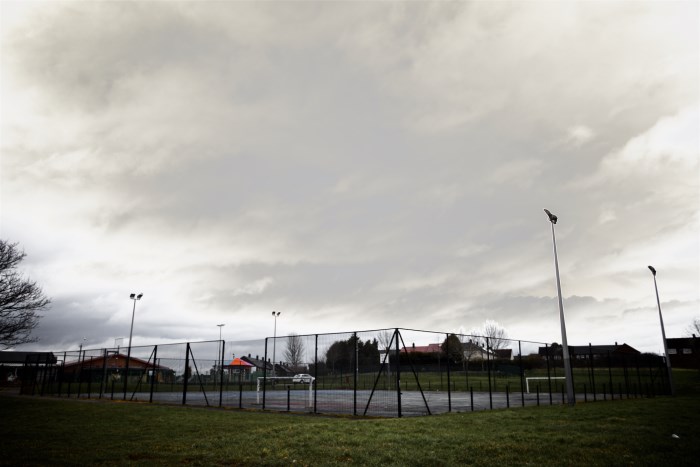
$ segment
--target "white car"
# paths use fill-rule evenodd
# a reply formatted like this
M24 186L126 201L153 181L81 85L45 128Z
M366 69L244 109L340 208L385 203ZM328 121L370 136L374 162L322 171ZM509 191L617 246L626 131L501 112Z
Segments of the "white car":
M292 383L311 383L313 379L312 375L306 374L298 374L293 377Z

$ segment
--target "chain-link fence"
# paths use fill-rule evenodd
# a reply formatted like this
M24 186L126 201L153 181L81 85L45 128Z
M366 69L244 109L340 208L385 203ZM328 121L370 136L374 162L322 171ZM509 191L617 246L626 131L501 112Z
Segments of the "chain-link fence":
M566 403L566 383L561 345L493 337L403 329L383 329L371 331L288 336L246 341L213 341L45 353L41 358L28 359L21 368L22 394L96 398L299 412L395 417L523 406ZM656 355L642 354L628 346L589 346L569 346L574 396L579 402L669 394L670 390L664 359Z

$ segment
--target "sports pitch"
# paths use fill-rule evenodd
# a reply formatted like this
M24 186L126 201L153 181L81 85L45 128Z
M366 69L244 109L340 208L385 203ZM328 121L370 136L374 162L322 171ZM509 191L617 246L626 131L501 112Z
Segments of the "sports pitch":
M314 399L314 393L306 389L276 389L263 392L247 391L226 391L188 392L185 401L187 405L204 406L219 406L220 398L222 407L309 413L394 417L398 416L398 393L394 390L382 390L373 392L365 390L317 390ZM507 393L469 392L452 392L450 396L444 391L401 391L401 416L419 416L452 412L466 412L513 407L545 405L561 403L561 395L545 393L535 394ZM183 394L178 392L157 392L153 394L153 402L171 404L183 404ZM149 392L139 392L126 398L137 401L148 401L151 396Z

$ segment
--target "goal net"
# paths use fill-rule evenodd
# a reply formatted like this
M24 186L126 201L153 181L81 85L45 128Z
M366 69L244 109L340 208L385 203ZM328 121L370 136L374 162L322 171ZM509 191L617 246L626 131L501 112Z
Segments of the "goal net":
M270 376L266 377L257 377L257 404L261 404L261 395L263 390L294 389L298 388L307 389L308 387L308 407L313 407L313 389L315 378L300 379L293 377L273 377Z

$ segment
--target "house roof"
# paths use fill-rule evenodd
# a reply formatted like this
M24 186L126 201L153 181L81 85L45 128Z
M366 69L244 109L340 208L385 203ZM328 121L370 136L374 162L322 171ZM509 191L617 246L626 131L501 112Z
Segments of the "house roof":
M593 345L575 346L569 345L568 348L570 353L576 355L587 355L591 354L595 355L620 354L640 354L640 352L632 347L625 343L620 345L616 343L611 345ZM549 351L550 355L555 351L558 355L561 351L561 346L556 347L554 351L552 345L548 347L539 347L539 355L546 355Z
M410 347L403 347L402 350L407 353L421 352L424 353L438 353L442 352L441 344L434 343L423 346L416 346L415 344Z
M75 367L88 368L103 367L105 358L102 354L101 356L89 357L64 364L64 369L69 369ZM109 354L107 357L107 368L126 368L127 355L119 353L120 354ZM129 366L135 368L153 368L163 370L171 370L170 368L156 364L131 356L129 358Z
M473 352L481 351L486 352L486 348L481 346L477 343L473 342L470 339L470 341L463 343L463 347L464 351Z
M267 363L263 360L257 358L253 358L248 356L244 356L240 358L242 360L249 363L255 367L258 368L263 368L272 369L272 367L271 363L267 362Z
M697 345L700 341L699 337L693 336L694 337L670 338L666 339L668 345L673 346L692 348Z
M501 358L508 358L508 359L512 357L512 349L496 349L494 350L496 357Z
M0 351L0 364L22 364L29 363L52 364L56 364L57 359L52 352L38 352L16 351Z

